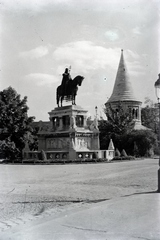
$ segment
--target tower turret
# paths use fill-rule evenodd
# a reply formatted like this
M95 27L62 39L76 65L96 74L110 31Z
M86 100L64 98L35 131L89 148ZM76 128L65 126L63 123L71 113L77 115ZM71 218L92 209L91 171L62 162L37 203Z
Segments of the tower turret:
M134 94L133 90L129 77L124 59L123 52L123 50L121 50L121 55L117 73L115 82L112 94L108 101L105 104L107 109L108 108L110 104L114 110L115 109L116 109L120 101L124 107L129 109L132 115L133 120L141 125L141 106L142 102L138 100L137 99Z

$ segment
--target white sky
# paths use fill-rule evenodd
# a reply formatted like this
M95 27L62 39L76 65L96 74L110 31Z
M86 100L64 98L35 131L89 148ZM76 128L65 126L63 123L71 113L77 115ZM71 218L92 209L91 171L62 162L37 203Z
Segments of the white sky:
M82 75L86 78L78 91L77 104L89 110L91 115L95 115L95 106L98 106L98 113L103 115L103 106L112 93L113 87L120 58L121 49L124 49L124 57L135 94L139 100L144 101L145 96L156 102L154 87L154 83L157 79L160 71L160 65L159 61L160 51L158 47L160 40L160 28L159 24L160 12L160 0L49 0L2 0L0 3L0 15L1 19L0 32L0 91L11 86L23 97L28 96L29 116L36 116L36 121L43 120L49 120L48 112L56 107L56 88L61 83L62 75L65 68L71 66L71 75L73 79L77 75Z

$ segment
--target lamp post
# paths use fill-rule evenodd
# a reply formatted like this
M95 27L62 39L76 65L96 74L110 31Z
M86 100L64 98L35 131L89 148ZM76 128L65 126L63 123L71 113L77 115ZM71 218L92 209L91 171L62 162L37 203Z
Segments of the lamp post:
M160 74L158 74L159 78L157 80L154 85L155 86L156 96L158 101L159 115L159 132L158 130L159 136L158 140L159 152L160 150ZM158 188L157 192L160 192L160 152L159 155L159 162L158 177Z
M96 118L97 120L97 113L98 107L96 105L95 107Z

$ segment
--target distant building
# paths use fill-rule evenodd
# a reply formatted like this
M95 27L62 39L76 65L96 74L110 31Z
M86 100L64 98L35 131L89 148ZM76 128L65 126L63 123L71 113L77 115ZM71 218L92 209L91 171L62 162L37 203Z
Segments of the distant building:
M124 108L129 109L134 122L135 122L134 128L135 130L144 129L148 129L142 125L141 122L141 108L142 102L137 99L134 94L133 89L130 82L125 63L123 54L123 50L121 50L121 55L117 73L115 82L112 94L108 101L105 104L106 108L109 108L110 105L113 109L117 109L117 108L120 102L122 104Z

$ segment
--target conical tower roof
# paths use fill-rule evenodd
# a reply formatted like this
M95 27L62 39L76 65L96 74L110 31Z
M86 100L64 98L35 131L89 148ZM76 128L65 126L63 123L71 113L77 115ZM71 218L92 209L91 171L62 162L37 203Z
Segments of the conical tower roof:
M139 101L135 98L131 84L128 77L127 71L124 60L123 54L123 50L121 50L121 56L120 60L116 77L115 83L112 94L107 103L111 102L124 101Z

